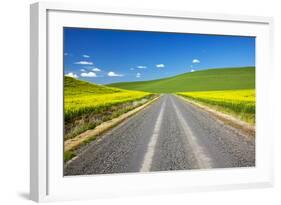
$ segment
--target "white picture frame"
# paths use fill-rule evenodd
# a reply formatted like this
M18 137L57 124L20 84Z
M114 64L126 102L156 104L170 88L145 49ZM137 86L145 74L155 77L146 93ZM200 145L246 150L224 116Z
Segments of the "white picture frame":
M31 5L30 26L30 48L31 56L30 63L31 67L30 75L31 79L30 86L30 114L31 118L30 137L30 198L36 202L44 201L65 200L120 196L197 191L233 189L239 188L268 187L273 185L273 145L271 115L271 109L265 109L272 106L267 100L268 91L271 87L271 80L274 73L267 70L272 69L273 19L269 17L263 17L177 11L166 11L117 8L99 8L91 4L53 3L39 2ZM62 104L63 94L62 83L63 69L54 70L53 67L61 66L63 68L62 60L63 56L62 49L62 42L63 38L61 34L63 26L80 27L119 28L135 30L168 31L214 34L255 36L257 40L256 45L256 87L257 91L256 156L256 168L246 168L203 170L167 172L156 173L99 175L74 177L63 177L63 158L62 154L63 146L63 138L55 137L62 135L62 124L60 120L62 116ZM193 25L191 29L188 25Z

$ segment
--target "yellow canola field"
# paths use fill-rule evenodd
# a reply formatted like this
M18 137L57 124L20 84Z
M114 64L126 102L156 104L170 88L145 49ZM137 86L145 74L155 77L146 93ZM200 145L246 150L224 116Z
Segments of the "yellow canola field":
M208 105L213 106L219 110L228 113L233 114L243 120L253 124L255 123L255 108L256 94L254 88L249 90L230 90L216 91L184 92L180 92L176 94L192 100Z
M65 109L65 118L67 119L89 112L98 111L101 109L105 109L113 105L117 105L123 103L130 102L142 99L143 98L150 95L149 93L136 91L124 91L120 92L103 94L90 94L92 95L85 94L69 95L65 95L64 101Z

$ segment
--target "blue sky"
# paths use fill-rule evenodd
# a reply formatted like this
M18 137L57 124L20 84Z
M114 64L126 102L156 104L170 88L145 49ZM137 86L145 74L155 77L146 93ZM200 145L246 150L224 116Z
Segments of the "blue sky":
M212 68L251 66L255 66L255 38L251 37L227 36L191 34L133 31L110 30L94 29L70 28L64 28L64 74L70 76L99 84L105 84L117 82L138 81L157 79L172 76L183 73Z

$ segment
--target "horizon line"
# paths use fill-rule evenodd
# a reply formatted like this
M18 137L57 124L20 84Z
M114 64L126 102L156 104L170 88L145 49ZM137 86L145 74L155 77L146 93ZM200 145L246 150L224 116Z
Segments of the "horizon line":
M188 73L192 73L197 72L210 70L221 69L233 69L244 68L248 68L252 67L254 68L257 66L253 65L247 65L247 66L231 67L221 67L211 68L196 70L193 72L186 72L179 74L168 77L154 79L150 80L138 81L123 81L114 83L102 84L103 85L109 85L123 83L141 82L155 81L165 79L171 78L184 74Z

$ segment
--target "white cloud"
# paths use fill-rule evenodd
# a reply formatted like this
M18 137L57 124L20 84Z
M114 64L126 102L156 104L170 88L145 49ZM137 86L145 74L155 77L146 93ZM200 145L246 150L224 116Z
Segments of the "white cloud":
M141 77L141 73L137 73L136 76L136 78L140 78Z
M134 70L134 68L130 68L130 70Z
M144 66L140 65L142 66L137 66L137 68L142 69L148 68L146 67L148 66Z
M194 64L200 63L200 60L198 59L193 59L192 62Z
M92 72L87 72L89 73L81 73L80 75L83 77L97 77L96 73Z
M164 68L166 66L163 64L157 64L156 67L159 68Z
M118 74L112 71L110 71L110 73L109 71L107 75L110 77L121 77L125 75L121 74Z
M191 72L195 72L197 70L191 69L190 73Z
M98 68L94 68L93 67L92 71L98 72L102 70Z
M87 61L77 61L79 62L75 62L74 64L87 65L93 65L93 62Z
M83 58L90 58L90 56L85 54L81 56L85 57Z
M74 73L70 72L64 75L70 77L75 78L79 78L77 77L79 76Z
M64 53L65 56L69 55L67 54L69 53Z
M85 72L87 70L84 69L80 69L81 72Z

